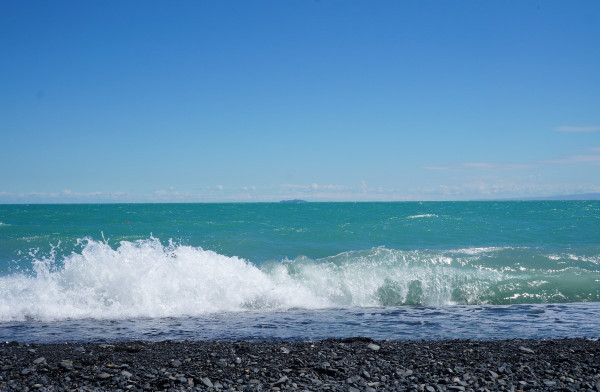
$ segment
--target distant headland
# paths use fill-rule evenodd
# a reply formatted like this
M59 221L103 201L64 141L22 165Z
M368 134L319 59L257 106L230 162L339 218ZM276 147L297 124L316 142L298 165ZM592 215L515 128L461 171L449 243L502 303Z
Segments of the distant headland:
M290 200L281 200L280 203L307 203L307 201L306 200L298 199L292 199Z

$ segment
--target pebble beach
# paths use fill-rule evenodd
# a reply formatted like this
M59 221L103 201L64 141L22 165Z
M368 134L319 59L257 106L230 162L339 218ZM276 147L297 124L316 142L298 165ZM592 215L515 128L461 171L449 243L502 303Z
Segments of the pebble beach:
M374 341L367 337L314 341L270 341L258 342L236 341L170 341L158 342L128 341L104 343L32 344L9 342L0 344L0 391L286 391L426 391L600 391L600 341L593 339L524 340L520 339L483 341L459 340L405 341Z

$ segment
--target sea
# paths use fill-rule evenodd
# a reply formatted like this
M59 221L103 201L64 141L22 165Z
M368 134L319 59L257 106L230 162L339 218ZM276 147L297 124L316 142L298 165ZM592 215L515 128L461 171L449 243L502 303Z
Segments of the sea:
M312 340L361 336L379 340L467 339L484 340L523 338L549 339L569 337L600 338L600 201L475 201L471 202L329 202L166 204L110 204L0 205L0 340L36 343L117 341L128 340Z

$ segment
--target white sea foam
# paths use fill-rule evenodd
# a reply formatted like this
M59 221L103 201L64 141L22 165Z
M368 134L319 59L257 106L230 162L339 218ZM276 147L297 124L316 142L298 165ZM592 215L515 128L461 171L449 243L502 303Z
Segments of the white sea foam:
M136 242L123 241L116 250L104 243L88 240L80 254L73 254L65 258L63 263L57 263L53 256L35 260L33 276L18 274L0 277L0 320L85 318L164 317L199 314L208 312L241 310L261 306L300 306L307 303L317 306L327 305L293 282L286 281L286 276L273 277L266 274L253 265L237 257L228 257L198 248L183 246L164 246L156 239Z
M434 214L421 214L417 215L407 216L407 219L412 219L425 218L429 218L438 217L438 215Z
M32 273L16 273L0 277L0 321L77 319L84 318L110 319L191 316L224 311L275 310L297 308L315 309L337 307L364 307L398 305L447 305L455 303L494 303L518 294L524 296L531 287L527 281L532 279L527 271L518 276L508 270L481 267L477 262L481 249L458 256L449 251L404 251L381 248L348 252L319 260L302 257L293 260L267 263L257 266L241 258L227 256L199 248L172 244L165 246L157 239L151 238L143 241L123 241L115 249L106 243L88 239L83 241L81 250L58 260L54 252L44 257L32 253L34 265ZM544 292L540 291L538 298L544 298Z
M459 254L473 255L478 255L487 254L504 250L516 249L513 247L471 247L469 248L464 248L449 250L448 253ZM524 247L520 249L525 249Z

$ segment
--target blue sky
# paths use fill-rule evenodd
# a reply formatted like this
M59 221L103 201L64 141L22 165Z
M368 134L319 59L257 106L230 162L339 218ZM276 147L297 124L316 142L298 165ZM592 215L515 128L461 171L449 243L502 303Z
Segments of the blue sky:
M0 202L163 202L270 201L292 198L312 200L460 200L600 192L600 2L596 1L279 1L5 1L0 3Z

